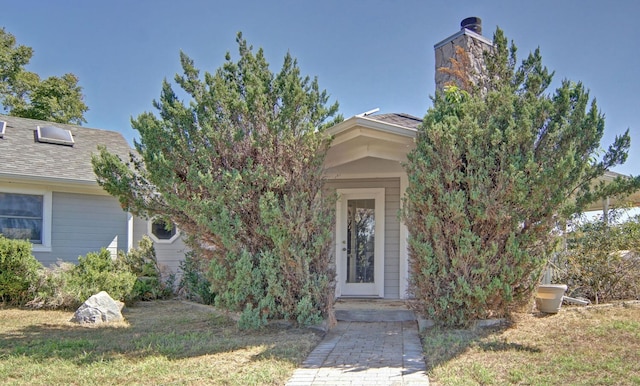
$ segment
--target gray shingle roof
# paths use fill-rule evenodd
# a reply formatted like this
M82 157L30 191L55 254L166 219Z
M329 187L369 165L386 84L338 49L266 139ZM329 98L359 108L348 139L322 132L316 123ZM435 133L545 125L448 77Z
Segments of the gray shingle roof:
M405 113L388 113L386 114L371 115L366 118L368 118L400 126L407 128L416 129L419 127L422 122L422 119Z
M79 126L64 124L0 115L0 121L6 121L6 129L4 138L0 138L0 175L7 177L12 175L32 178L55 179L71 182L95 182L95 176L91 163L91 153L97 153L97 145L104 145L111 152L117 154L126 161L131 148L123 136L119 132L87 128ZM43 126L54 126L70 130L73 136L75 143L73 147L69 146L38 142L34 133L38 125Z

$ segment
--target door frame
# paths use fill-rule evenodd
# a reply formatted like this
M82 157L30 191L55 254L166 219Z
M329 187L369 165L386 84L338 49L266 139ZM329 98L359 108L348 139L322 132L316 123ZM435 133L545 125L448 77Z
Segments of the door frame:
M384 298L384 267L385 229L385 188L358 188L356 189L337 189L336 216L335 252L336 262L336 297L346 296L363 297L375 297ZM374 269L374 283L359 284L355 283L346 283L346 262L347 256L346 249L347 215L346 206L348 199L375 199L375 220Z

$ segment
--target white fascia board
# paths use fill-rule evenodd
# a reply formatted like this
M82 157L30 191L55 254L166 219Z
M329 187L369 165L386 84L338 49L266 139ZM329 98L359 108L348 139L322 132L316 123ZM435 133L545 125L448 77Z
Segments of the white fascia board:
M333 180L356 179L363 179L370 178L374 179L387 178L401 178L404 174L406 177L406 174L395 172L382 173L376 172L354 173L335 173L331 172L327 173L325 172L324 176L326 180Z
M402 126L383 122L366 117L360 117L354 116L332 127L327 130L328 134L334 136L345 131L357 126L360 126L380 131L412 138L415 138L417 130L408 128Z
M368 139L366 140L382 141L387 143L405 145L413 144L415 137L402 136L374 129L361 126L355 126L333 137L331 144L331 148L335 148L337 146L350 141L357 140Z
M0 171L0 179L4 179L8 180L29 182L34 183L38 182L46 184L66 184L82 186L99 186L96 180L78 180L52 177L34 176L22 174L1 173Z
M36 185L42 185L59 187L61 189L54 189L57 191L75 191L90 192L94 194L110 195L95 181L83 180L76 180L61 178L24 175L20 174L2 173L0 171L0 183L10 183Z
M614 179L617 177L623 177L630 178L631 176L624 174L612 171L605 171L605 172L602 177L606 179Z

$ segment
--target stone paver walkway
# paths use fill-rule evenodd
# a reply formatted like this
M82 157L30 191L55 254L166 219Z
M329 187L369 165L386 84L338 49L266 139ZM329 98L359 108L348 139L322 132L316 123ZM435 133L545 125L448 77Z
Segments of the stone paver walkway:
M311 353L301 367L295 371L286 386L319 385L429 385L428 379L416 322L340 322L325 337Z

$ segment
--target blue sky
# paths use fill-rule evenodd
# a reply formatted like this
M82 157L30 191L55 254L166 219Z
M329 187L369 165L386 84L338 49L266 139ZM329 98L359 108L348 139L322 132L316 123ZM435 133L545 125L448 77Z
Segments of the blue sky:
M422 117L431 104L429 97L434 91L434 44L458 31L460 20L469 16L482 17L484 35L491 37L497 25L517 44L521 58L539 45L546 66L556 72L556 83L565 78L584 82L606 117L606 131L602 143L604 148L629 127L633 138L628 163L613 170L636 176L640 171L640 25L637 21L640 3L634 0L605 1L470 1L368 0L278 1L120 0L98 1L74 0L1 0L0 25L15 36L20 44L31 46L35 52L29 68L43 77L71 72L78 75L89 109L85 126L120 131L131 143L136 134L131 128L129 119L145 111L153 111L152 100L159 97L162 79L172 79L179 70L179 50L194 58L197 68L212 72L222 64L227 51L236 54L235 34L240 30L253 47L263 47L274 72L278 70L287 51L297 58L303 74L318 76L320 86L339 102L345 118L378 107L381 113L402 112Z

